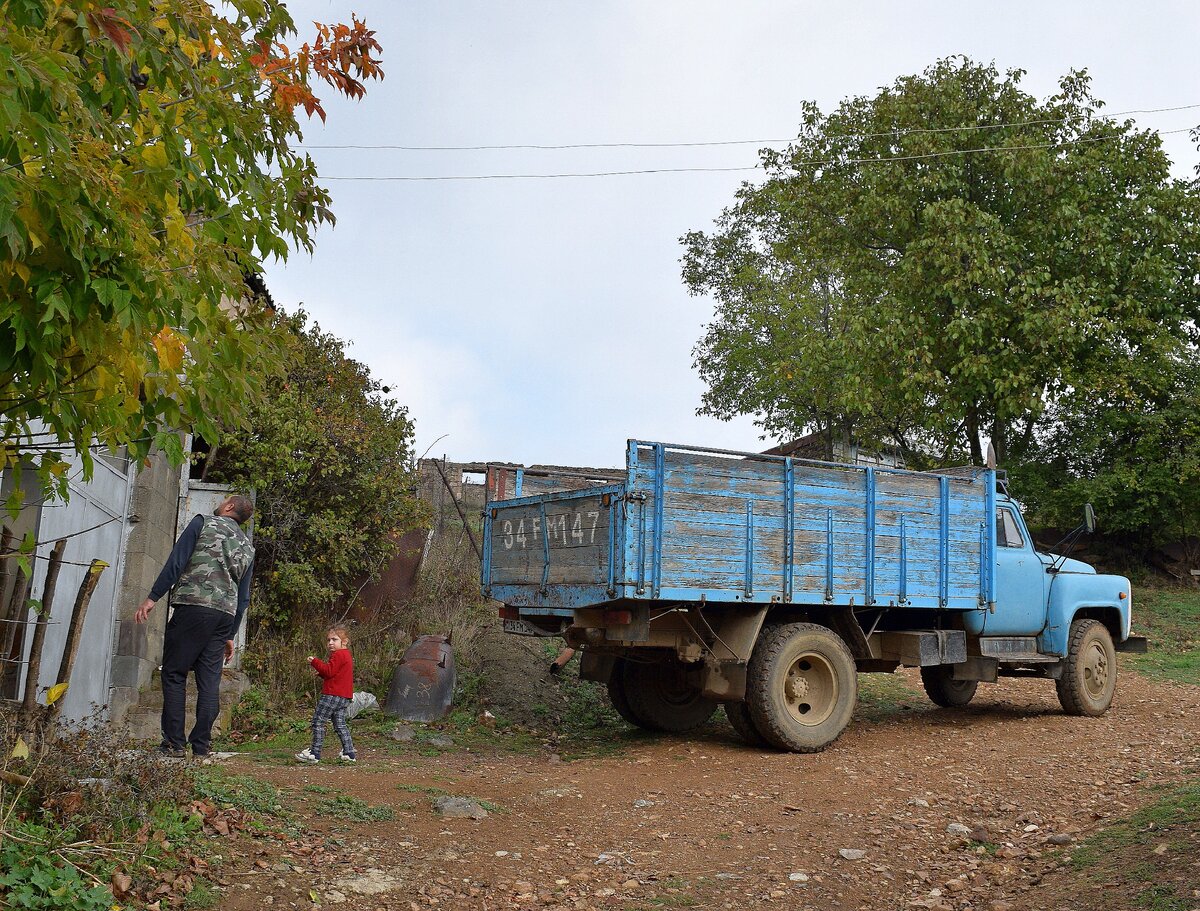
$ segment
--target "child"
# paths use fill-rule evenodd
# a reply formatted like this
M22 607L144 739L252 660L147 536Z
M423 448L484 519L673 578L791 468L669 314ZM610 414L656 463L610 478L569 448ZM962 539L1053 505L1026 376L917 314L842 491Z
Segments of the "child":
M331 720L342 745L341 762L356 763L356 755L347 722L346 711L351 702L353 691L353 662L349 647L349 636L345 627L335 626L327 630L327 644L331 659L326 663L310 655L308 662L325 681L312 720L312 745L295 755L297 760L307 763L319 763L327 723Z

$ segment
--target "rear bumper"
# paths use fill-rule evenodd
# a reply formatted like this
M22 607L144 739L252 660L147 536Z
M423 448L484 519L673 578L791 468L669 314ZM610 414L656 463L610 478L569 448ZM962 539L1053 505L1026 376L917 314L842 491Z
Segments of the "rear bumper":
M1148 641L1146 637L1140 636L1130 636L1126 640L1114 644L1115 650L1119 652L1132 653L1146 653L1148 650Z

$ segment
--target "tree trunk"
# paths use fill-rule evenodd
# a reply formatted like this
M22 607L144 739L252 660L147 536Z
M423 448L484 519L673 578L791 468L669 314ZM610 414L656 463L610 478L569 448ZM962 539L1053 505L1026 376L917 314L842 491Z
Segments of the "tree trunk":
M973 405L968 408L965 421L965 429L970 450L971 464L978 465L983 465L983 457L979 433L979 420L977 406Z
M991 441L995 454L997 466L1001 466L1005 464L1007 459L1007 426L1003 420L998 416L992 421Z

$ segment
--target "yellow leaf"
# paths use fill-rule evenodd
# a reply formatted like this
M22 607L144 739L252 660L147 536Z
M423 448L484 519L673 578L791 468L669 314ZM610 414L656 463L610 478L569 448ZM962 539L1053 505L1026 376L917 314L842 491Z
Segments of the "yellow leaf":
M153 343L157 353L160 365L164 371L175 373L181 369L185 350L185 343L182 337L173 328L166 326L154 336Z
M145 162L152 167L162 168L166 168L168 163L166 151L160 143L155 143L142 149L141 155Z
M53 686L47 691L46 698L46 706L52 705L65 694L70 685L64 681Z
M180 39L179 44L180 50L186 55L194 67L197 64L201 55L204 51L204 46L198 42L187 39Z
M320 898L315 890L310 890L309 896L311 901L316 904L320 904Z
M28 284L31 274L30 269L22 262L17 261L12 264L13 271L27 284Z
M16 743L9 758L18 759L28 759L30 754L29 747L20 735L18 737Z

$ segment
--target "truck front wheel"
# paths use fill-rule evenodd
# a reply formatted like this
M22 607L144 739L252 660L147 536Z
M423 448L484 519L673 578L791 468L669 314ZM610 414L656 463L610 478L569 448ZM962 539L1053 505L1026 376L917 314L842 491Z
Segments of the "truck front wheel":
M852 655L841 638L827 627L809 623L792 623L771 628L760 637L750 660L747 681L747 701L754 726L771 745L794 752L817 752L835 741L850 721L857 699L857 671Z
M977 691L978 682L973 680L956 680L953 676L953 667L945 665L921 667L921 677L924 689L932 702L939 706L948 708L961 707L969 703Z
M1100 716L1108 710L1115 691L1117 667L1115 650L1109 632L1103 624L1093 619L1080 619L1072 622L1062 676L1056 682L1057 695L1066 714L1081 716Z
M717 702L703 696L699 678L700 670L675 661L626 661L623 676L625 697L632 715L639 720L634 722L647 729L678 733L691 730L707 722L717 709Z

